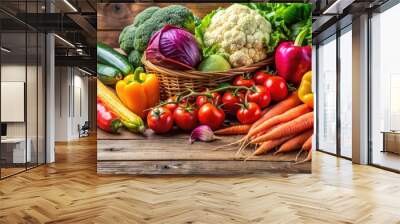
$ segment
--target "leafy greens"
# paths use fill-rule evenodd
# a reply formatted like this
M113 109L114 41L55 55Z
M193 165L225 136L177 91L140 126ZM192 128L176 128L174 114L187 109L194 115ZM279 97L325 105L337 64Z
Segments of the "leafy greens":
M215 10L214 10L203 18L198 26L196 26L195 31L195 37L200 46L200 47L202 50L202 54L204 58L206 58L211 55L215 54L218 52L219 46L216 44L211 45L213 46L206 47L204 43L204 33L209 25L210 25L212 17L220 10L222 10L219 8Z
M311 19L312 5L305 3L243 3L250 8L256 10L265 18L271 23L272 29L271 37L268 45L268 49L271 53L279 43L279 42L289 40L295 40L296 36L304 29L306 29L307 33L304 44L311 45L312 40L311 23L312 23Z

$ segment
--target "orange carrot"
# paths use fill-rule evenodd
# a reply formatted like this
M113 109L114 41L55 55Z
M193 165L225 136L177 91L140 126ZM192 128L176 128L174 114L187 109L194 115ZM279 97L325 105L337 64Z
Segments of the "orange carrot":
M258 137L263 135L263 134L268 132L279 127L280 126L282 125L280 124L278 124L276 125L272 127L271 127L265 131L259 133L253 136L249 139L251 141L243 141L241 145L240 145L237 153L238 153L245 149L248 145L252 144L252 140L255 139L260 138ZM261 143L263 142L259 142L257 143Z
M279 139L267 141L261 144L256 150L253 154L254 155L259 155L264 154L268 152L274 148L278 146L289 139L292 136L287 136L289 137L286 137Z
M312 135L313 131L312 128L311 130L304 132L290 139L281 145L277 151L273 154L275 155L279 153L289 152L301 148L301 147L308 138Z
M253 136L264 130L266 130L271 127L277 124L287 122L296 118L304 114L312 111L309 106L308 107L305 103L295 107L287 111L282 114L275 116L265 121L256 127L251 129L248 134L249 136Z
M312 146L312 134L303 145L302 147L303 148L301 149L306 151L311 150Z
M307 151L311 151L312 149L312 139L313 135L312 134L303 145L301 149L296 156L295 161L297 161L299 157L302 153L303 152Z
M284 100L270 107L264 110L263 113L264 115L251 126L250 130L256 127L265 121L275 116L283 113L288 110L301 104L302 103L298 97L297 91L295 91L288 97ZM214 150L232 145L239 144L239 148L238 153L243 149L243 147L252 136L247 133L244 137L237 141L221 146L214 148Z
M302 103L298 97L297 91L295 91L288 97L284 100L271 107L261 118L254 123L253 124L251 129L253 129L265 121L275 116L283 113L292 108L301 104Z
M264 142L269 140L278 139L286 136L299 134L300 133L304 131L313 127L314 120L313 115L314 117L313 112L309 112L297 118L286 123L282 124L278 127L271 130L251 141L252 144Z
M312 151L314 150L309 150L307 156L304 160L297 162L294 164L299 164L307 162L312 161ZM297 161L297 158L296 159Z
M311 161L312 159L312 150L309 150L307 157L303 162Z
M249 124L246 124L242 125L236 125L221 129L218 130L214 132L214 134L219 135L240 135L247 134L250 129L251 125Z

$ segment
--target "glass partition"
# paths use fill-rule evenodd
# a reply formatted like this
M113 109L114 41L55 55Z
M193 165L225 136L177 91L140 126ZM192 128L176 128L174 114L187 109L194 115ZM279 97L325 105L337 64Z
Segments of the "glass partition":
M339 39L340 48L339 53L340 51L340 154L345 157L352 158L352 29L351 25L341 31L341 35Z
M45 113L46 86L45 82L46 80L45 76L46 54L45 47L46 43L45 34L41 33L38 33L38 53L37 76L37 159L38 165L46 163L46 157L45 128L46 120Z
M16 19L16 15L23 16L25 12L32 13L36 13L43 9L39 5L39 1L29 2L29 8L26 1L1 1L0 8L4 7L8 10L15 10L8 13L0 12L0 45L1 49L0 66L0 88L1 92L0 103L1 136L0 153L0 179L27 170L45 162L45 68L44 68L46 56L45 49L45 35L34 28Z
M37 165L38 153L38 141L37 137L38 127L38 90L37 86L38 82L38 65L37 67L38 59L38 47L37 49L38 41L38 36L36 32L27 32L27 50L28 54L27 69L27 95L26 99L27 127L27 150L30 151L30 160L27 164L27 168L33 167Z
M371 19L371 75L370 116L371 123L370 128L371 145L370 158L372 164L400 171L400 101L398 97L400 93L400 67L398 53L400 50L400 45L392 44L398 41L399 37L399 30L393 28L398 26L398 21L400 21L400 3L384 12L374 15Z
M318 50L318 57L317 61L318 65L318 95L318 150L320 150L336 154L336 96L337 98L336 88L336 36L334 35L319 45Z
M1 35L1 44L2 48L8 51L2 50L1 65L1 115L2 135L1 139L2 177L6 177L25 170L27 162L31 163L31 152L30 143L27 144L26 108L27 72L27 50L26 46L27 36L25 31L20 32L3 32Z

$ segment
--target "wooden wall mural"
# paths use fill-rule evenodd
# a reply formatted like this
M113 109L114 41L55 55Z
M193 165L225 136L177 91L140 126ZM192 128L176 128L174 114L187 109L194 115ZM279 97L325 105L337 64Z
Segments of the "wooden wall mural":
M313 105L313 97L311 89L311 48L308 44L311 28L311 11L308 4L300 4L296 6L299 13L297 17L271 18L275 20L286 19L287 31L267 19L268 11L277 10L264 4L253 8L247 6L227 3L174 3L186 7L197 19L197 29L203 23L202 40L198 34L190 34L197 47L202 61L189 68L175 62L181 59L172 55L175 59L167 63L161 59L136 48L132 41L131 45L120 45L120 36L123 29L128 26L132 26L135 17L148 8L156 6L162 9L173 4L167 3L99 3L97 7L98 11L98 62L102 67L98 67L97 97L98 101L97 136L98 140L97 169L99 174L118 174L151 175L166 174L189 175L224 175L278 172L285 173L311 173L311 160L310 155L314 122ZM226 29L220 36L231 35L231 46L225 46L221 41L214 50L205 51L210 45L210 31L204 31L218 23ZM299 59L291 62L290 56L278 51L278 48L294 48ZM249 63L244 56L239 61L233 51L235 47L252 57ZM139 51L141 61L137 62L144 70L140 72L131 57L135 50ZM230 67L224 69L218 64L220 71L206 70L222 60ZM148 88L142 93L127 89L132 81L138 86L129 88ZM160 37L177 29L164 27ZM108 113L119 121L115 124L106 119ZM294 39L302 34L304 38L296 42L297 46L293 46ZM211 19L207 27L204 23L204 19L208 14ZM194 143L190 143L190 135L199 138ZM210 13L219 8L223 9L212 17ZM213 21L227 13L224 21ZM236 17L228 14L233 12L243 15ZM165 104L167 99L178 104ZM240 44L241 34L246 44ZM184 32L196 31L185 27ZM254 31L245 31L246 26L250 27ZM238 98L237 103L228 98ZM157 80L157 84L152 83L154 76ZM289 41L285 46L277 45ZM117 133L113 133L113 128L118 129ZM123 61L118 67L118 59ZM259 56L254 56L255 50ZM232 33L231 29L238 31Z

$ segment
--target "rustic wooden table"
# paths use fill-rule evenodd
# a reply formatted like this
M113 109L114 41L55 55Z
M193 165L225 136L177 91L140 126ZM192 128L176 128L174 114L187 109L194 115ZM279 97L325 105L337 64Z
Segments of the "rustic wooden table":
M124 131L118 135L114 135L98 130L97 137L98 141L97 168L99 174L186 174L217 175L240 174L273 172L294 173L311 173L311 162L295 164L295 157L298 152L274 155L271 153L265 155L252 157L245 161L243 160L253 153L252 148L248 148L238 155L236 153L237 146L231 147L226 147L219 150L214 150L217 146L221 146L238 140L240 136L230 137L232 136L223 137L223 139L212 142L196 142L193 144L189 144L189 134L183 133L177 133L165 135L156 135L151 130L147 130L144 136L134 134ZM300 160L305 158L301 156Z

